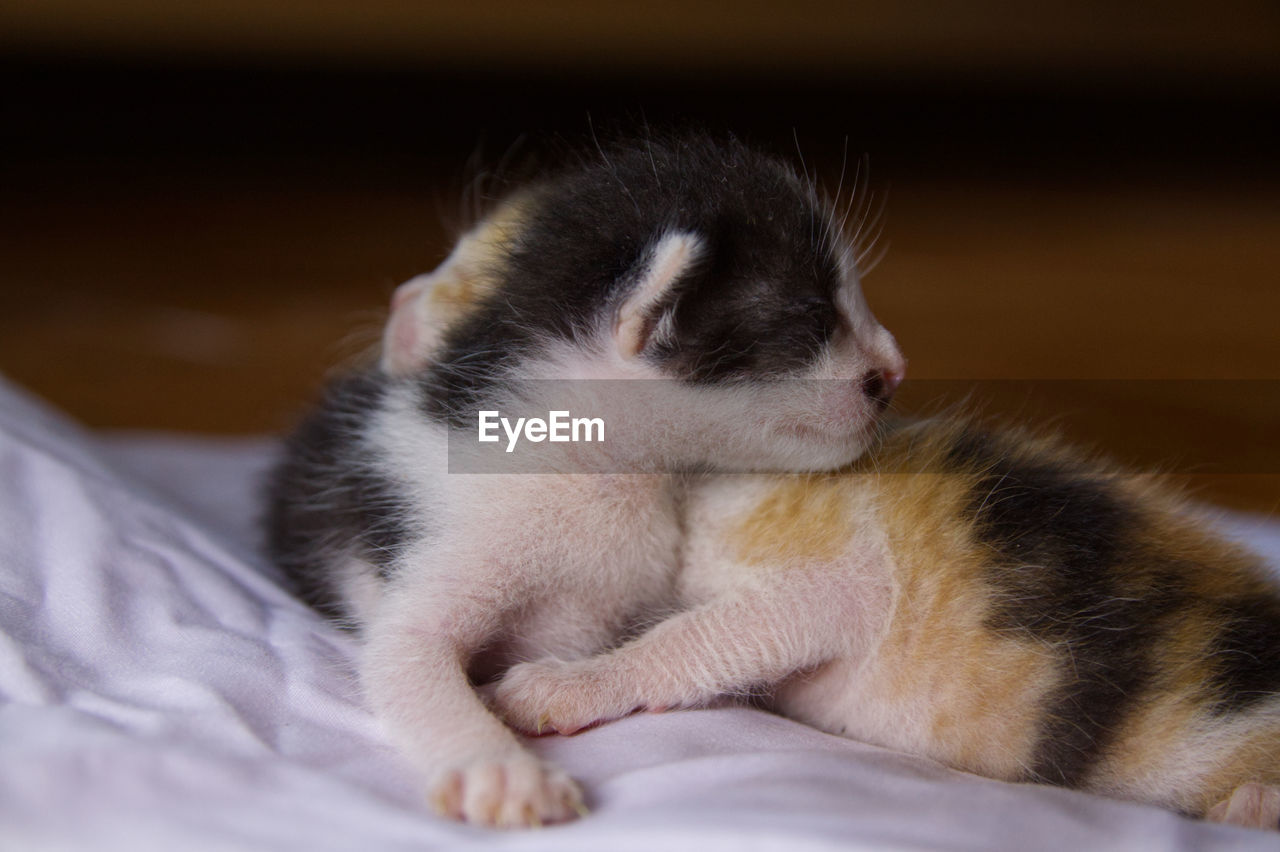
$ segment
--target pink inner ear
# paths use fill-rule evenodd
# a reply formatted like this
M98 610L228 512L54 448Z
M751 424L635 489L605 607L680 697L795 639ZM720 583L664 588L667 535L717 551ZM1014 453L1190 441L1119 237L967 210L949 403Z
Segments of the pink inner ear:
M390 314L383 341L383 369L394 375L407 372L417 366L421 337L414 307L417 297L422 291L422 284L410 283L398 287L392 297Z
M660 303L664 295L697 258L703 245L695 234L678 231L672 231L662 236L653 248L647 260L648 268L620 309L614 325L614 333L619 352L626 358L635 357L644 349L655 326L647 315Z

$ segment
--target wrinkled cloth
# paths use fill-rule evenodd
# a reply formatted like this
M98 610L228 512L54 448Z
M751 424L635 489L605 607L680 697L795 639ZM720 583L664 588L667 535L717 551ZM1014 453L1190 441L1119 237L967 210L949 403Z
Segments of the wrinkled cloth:
M570 737L539 737L531 746L585 783L592 814L570 825L514 833L478 829L434 817L422 799L413 773L384 742L354 683L357 643L290 596L257 547L258 483L276 448L272 441L92 434L0 381L0 850L411 850L464 849L702 852L757 850L900 849L989 850L1275 849L1280 835L1194 822L1160 810L1049 787L1001 783L823 733L761 711L735 707L635 716ZM1239 536L1280 563L1280 523L1239 517L1222 521Z

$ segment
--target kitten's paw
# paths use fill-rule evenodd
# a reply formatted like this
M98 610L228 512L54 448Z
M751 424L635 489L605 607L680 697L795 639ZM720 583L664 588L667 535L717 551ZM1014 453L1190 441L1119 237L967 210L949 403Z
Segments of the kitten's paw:
M1251 782L1238 786L1229 798L1220 802L1209 811L1205 818L1211 821L1274 830L1280 829L1280 787Z
M497 685L493 693L496 712L514 728L536 734L551 732L571 734L598 722L607 721L626 715L635 709L634 705L613 694L604 677L593 669L589 660L568 663L524 663L512 667Z
M434 808L443 815L478 825L499 828L527 828L566 821L587 814L580 787L563 772L526 754L508 760L475 763L443 773L430 787L428 798Z

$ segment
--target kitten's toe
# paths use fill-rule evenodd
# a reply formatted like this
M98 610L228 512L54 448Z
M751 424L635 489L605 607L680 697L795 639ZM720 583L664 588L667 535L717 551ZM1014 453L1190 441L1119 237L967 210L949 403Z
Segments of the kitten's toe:
M1277 830L1280 826L1280 787L1251 782L1238 786L1229 798L1220 802L1211 809L1206 816L1207 820L1249 827Z
M612 694L601 678L596 677L586 663L525 663L513 667L497 685L494 694L495 711L513 727L534 734L553 732L571 734L597 723L620 717L635 709Z
M498 812L497 825L506 828L535 827L543 824L567 821L586 812L580 789L566 774L558 770L535 764L508 768L506 775L506 795Z
M498 828L528 828L567 821L586 813L580 788L563 772L527 755L501 761L480 762L446 772L433 784L428 797L437 811L446 816L479 825Z

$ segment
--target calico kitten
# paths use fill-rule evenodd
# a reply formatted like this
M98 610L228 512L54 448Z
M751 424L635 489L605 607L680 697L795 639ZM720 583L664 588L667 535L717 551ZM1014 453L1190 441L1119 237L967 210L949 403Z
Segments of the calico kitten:
M405 284L395 296L379 365L336 382L287 443L285 458L270 477L270 551L313 603L358 629L365 642L360 677L371 706L405 756L425 773L430 800L444 813L483 825L514 826L569 819L581 808L580 791L566 775L534 758L480 700L473 685L521 659L588 656L610 645L631 621L671 604L680 532L675 469L818 470L849 463L872 441L879 416L904 370L902 355L862 299L852 250L832 209L789 166L737 143L689 137L620 144L517 189L464 237L437 271ZM605 423L606 439L595 443L536 443L533 454L506 454L481 440L481 413L554 412L558 407Z
M692 486L679 594L686 609L609 654L571 662L544 661L515 666L497 687L498 708L517 728L569 732L643 708L694 706L720 695L762 690L776 711L827 731L929 757L957 768L999 779L1051 783L1162 806L1207 819L1275 829L1280 815L1280 592L1256 556L1220 538L1170 492L1022 432L988 430L961 419L939 419L896 428L869 456L835 473L709 477Z

